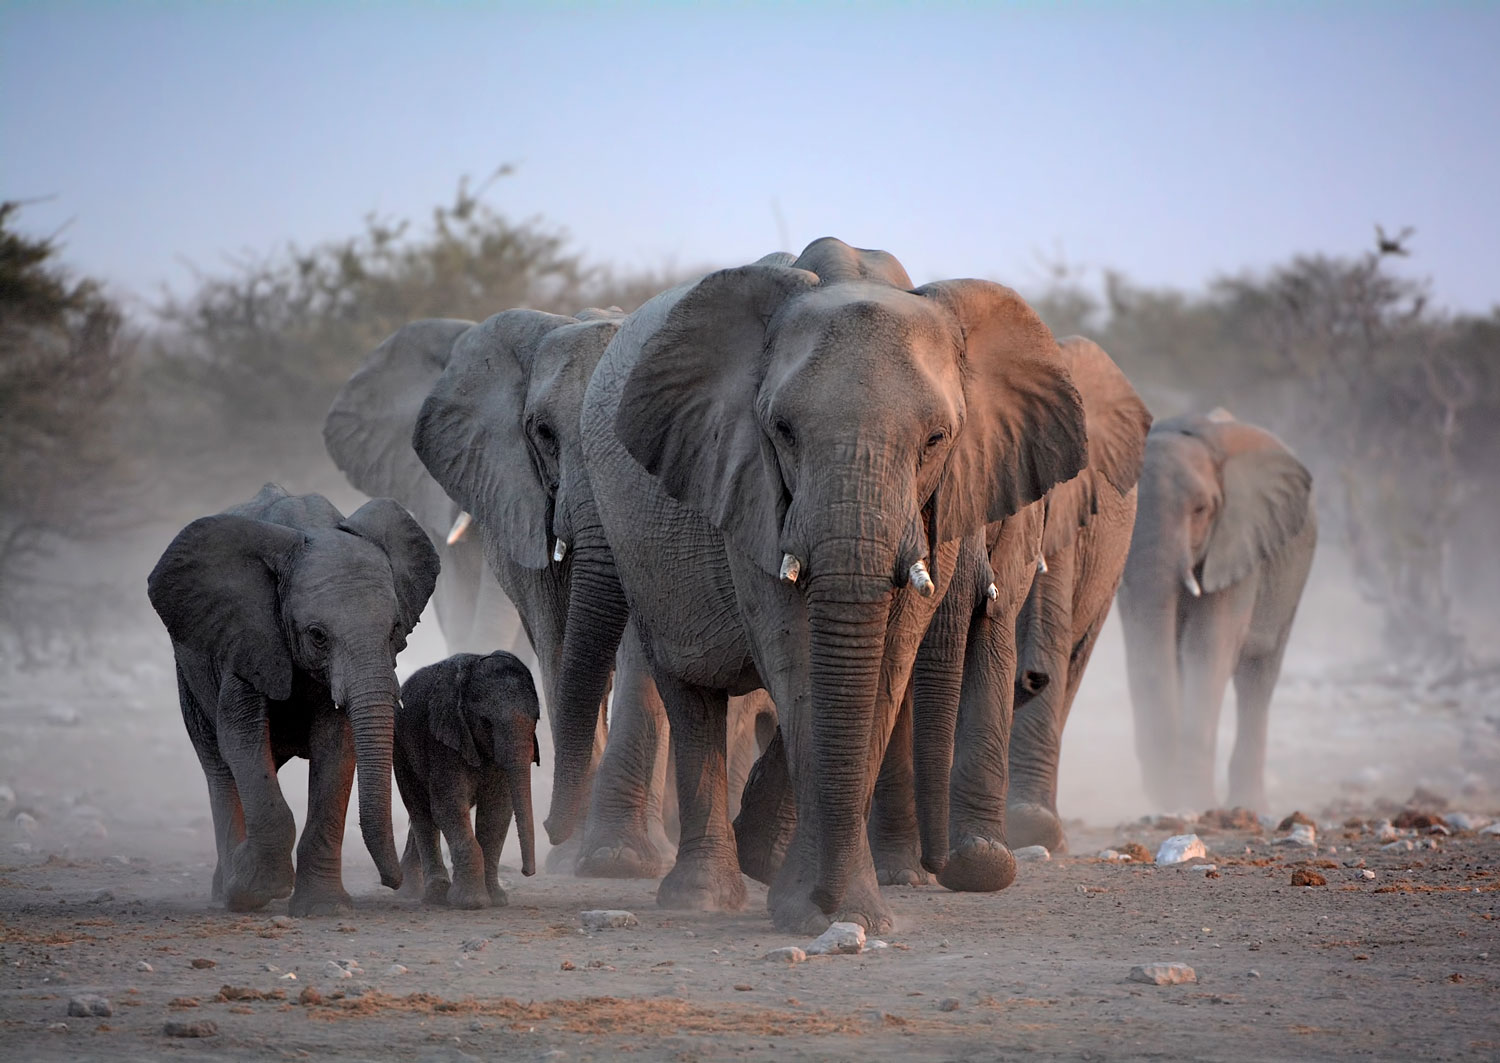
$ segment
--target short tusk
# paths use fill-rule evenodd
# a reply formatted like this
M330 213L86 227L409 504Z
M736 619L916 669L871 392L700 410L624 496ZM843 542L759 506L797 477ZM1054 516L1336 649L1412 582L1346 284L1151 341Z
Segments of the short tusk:
M1041 574L1045 574L1048 573L1049 569L1044 555L1038 554L1036 562L1036 571Z
M988 600L992 602L998 599L999 593L997 585L992 581L988 586L985 593Z
M1183 585L1186 590L1192 597L1196 598L1202 596L1202 589L1198 581L1190 570L1184 576L1183 581Z
M552 554L552 560L556 563L561 563L565 558L569 548L567 541L559 537L555 542Z
M780 575L781 581L790 584L795 584L800 576L801 566L800 560L790 553L785 553L781 564Z
M936 590L927 565L924 559L919 559L909 568L909 583L922 597L931 597Z
M452 526L446 538L446 544L452 546L464 538L473 520L472 516L468 511L463 511L459 515Z

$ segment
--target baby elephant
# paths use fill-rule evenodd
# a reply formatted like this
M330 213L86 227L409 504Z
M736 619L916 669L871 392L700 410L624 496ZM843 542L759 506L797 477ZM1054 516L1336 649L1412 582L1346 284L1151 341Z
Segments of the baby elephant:
M396 715L394 769L399 789L411 820L402 869L408 889L421 891L424 902L473 909L508 903L498 879L498 862L513 812L522 851L522 874L535 874L533 813L530 789L530 765L540 763L535 730L539 715L538 698L530 671L514 655L499 650L488 655L458 654L417 671L404 683ZM441 854L439 832L448 843L454 866L452 888ZM477 822L471 826L469 811L477 806Z

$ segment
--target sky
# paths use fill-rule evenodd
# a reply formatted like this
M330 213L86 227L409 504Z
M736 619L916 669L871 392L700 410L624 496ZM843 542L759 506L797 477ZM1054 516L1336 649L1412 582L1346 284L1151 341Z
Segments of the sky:
M1192 289L1221 274L1264 269L1301 252L1357 255L1374 247L1374 225L1417 228L1400 272L1429 280L1439 306L1486 312L1500 297L1500 4L1285 3L857 4L93 3L0 1L0 199L32 199L20 227L62 237L66 261L140 306L234 260L354 234L368 213L422 219L468 175L479 181L504 163L516 166L486 197L501 212L563 228L591 261L643 268L736 264L826 235L894 252L917 282L972 275L1035 288L1062 262L1086 279L1117 268L1139 283Z

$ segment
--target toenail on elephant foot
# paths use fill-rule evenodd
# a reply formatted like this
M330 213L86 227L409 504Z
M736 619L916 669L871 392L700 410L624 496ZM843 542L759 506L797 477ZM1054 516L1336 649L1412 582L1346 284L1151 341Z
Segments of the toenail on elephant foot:
M1029 802L1019 802L1007 805L1006 818L1006 839L1009 847L1014 849L1037 845L1043 846L1054 853L1063 851L1066 846L1065 837L1061 822L1055 812L1041 804Z
M938 876L939 883L947 889L960 892L991 892L1004 889L1014 881L1016 870L1015 860L1008 848L999 842L986 838L970 836L964 839L950 851L946 865Z
M582 877L613 878L643 878L652 879L661 877L664 868L653 847L646 843L639 841L615 845L586 846L577 866L576 874Z
M686 863L680 860L662 881L657 894L658 906L671 909L706 911L741 911L746 906L747 896L743 878L737 867L726 861L697 861Z
M910 886L929 885L932 881L932 877L918 866L883 866L877 865L877 880L881 885Z

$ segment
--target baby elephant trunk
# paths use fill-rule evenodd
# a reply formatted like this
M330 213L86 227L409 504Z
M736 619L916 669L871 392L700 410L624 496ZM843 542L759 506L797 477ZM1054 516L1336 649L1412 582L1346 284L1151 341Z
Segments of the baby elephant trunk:
M531 786L531 776L532 758L512 754L514 761L507 773L512 805L522 857L522 875L531 877L536 872L535 849L535 836Z

